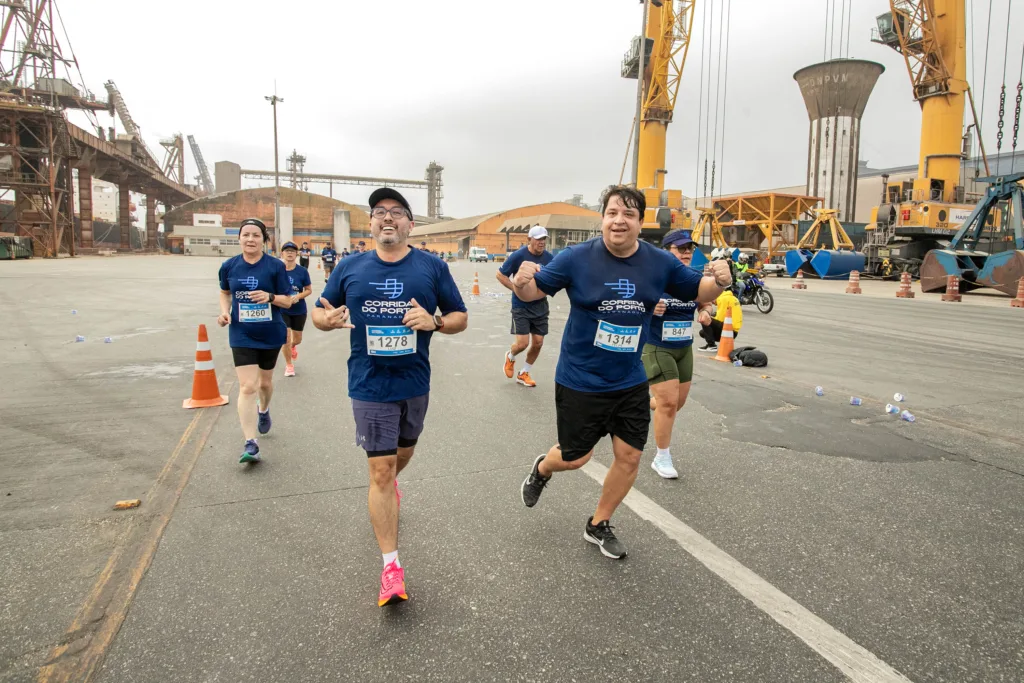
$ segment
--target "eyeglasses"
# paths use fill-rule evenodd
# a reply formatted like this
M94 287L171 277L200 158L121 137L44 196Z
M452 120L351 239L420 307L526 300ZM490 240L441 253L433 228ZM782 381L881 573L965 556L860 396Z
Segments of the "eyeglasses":
M384 219L389 213L391 217L396 220L407 217L407 210L403 207L392 207L390 210L383 207L375 207L371 213L372 217L379 219Z
M676 247L681 251L691 251L691 252L695 250L695 245L692 243L691 243L679 246Z

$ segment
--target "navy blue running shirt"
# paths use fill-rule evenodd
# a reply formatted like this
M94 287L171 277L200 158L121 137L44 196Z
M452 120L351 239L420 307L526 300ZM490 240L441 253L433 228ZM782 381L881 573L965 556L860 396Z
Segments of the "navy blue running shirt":
M330 277L322 295L333 307L348 306L351 318L351 351L348 363L349 398L373 402L395 402L427 394L430 383L429 345L433 332L415 332L401 323L412 298L432 315L438 308L444 316L455 311L466 312L465 304L446 264L429 253L413 249L399 261L392 263L382 261L374 251L355 254L341 261ZM323 307L318 299L316 306Z
M683 301L665 293L662 298L666 301L666 312L661 316L654 316L651 321L648 343L659 347L673 349L685 348L692 345L694 332L694 318L698 305L696 301Z
M248 264L240 254L223 261L219 271L220 290L231 292L232 298L231 323L229 327L229 343L231 347L266 349L278 348L286 342L287 330L281 314L282 309L269 303L255 304L249 300L248 292L258 290L281 296L291 296L292 290L284 263L263 253L255 264Z
M530 261L545 266L553 260L554 256L545 249L540 256L536 256L529 251L528 247L524 245L514 252L507 258L498 270L507 277L512 278L524 261ZM512 297L512 308L530 308L529 303L521 301L513 292Z
M682 301L696 300L702 275L682 264L671 254L642 241L633 255L622 259L612 255L599 237L561 251L551 263L535 275L537 286L550 297L562 289L566 290L571 306L564 332L556 372L556 383L581 392L607 392L633 387L647 382L640 352L647 338L654 307L665 292Z
M296 264L295 268L290 271L286 269L288 279L291 285L290 290L291 295L295 296L300 295L306 286L311 286L311 279L307 268ZM289 315L307 315L307 304L305 299L300 299L285 312Z

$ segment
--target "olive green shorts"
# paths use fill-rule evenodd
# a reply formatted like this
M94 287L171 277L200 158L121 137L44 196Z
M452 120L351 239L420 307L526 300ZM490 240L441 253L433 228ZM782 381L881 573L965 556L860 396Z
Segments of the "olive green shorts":
M693 348L692 344L686 347L672 349L645 344L642 354L642 361L650 384L655 384L670 380L677 380L681 383L691 382L693 372Z

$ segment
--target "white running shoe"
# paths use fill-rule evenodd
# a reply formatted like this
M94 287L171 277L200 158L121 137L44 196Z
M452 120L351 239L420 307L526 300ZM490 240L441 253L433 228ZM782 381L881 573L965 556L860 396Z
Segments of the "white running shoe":
M661 477L667 479L675 479L679 476L677 471L674 467L672 461L671 456L656 456L651 465L653 470Z

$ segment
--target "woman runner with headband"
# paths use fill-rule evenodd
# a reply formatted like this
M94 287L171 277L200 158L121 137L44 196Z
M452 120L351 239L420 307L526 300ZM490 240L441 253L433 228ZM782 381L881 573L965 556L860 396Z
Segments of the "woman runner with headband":
M229 326L229 340L239 383L238 412L245 443L239 463L255 463L261 460L257 434L267 434L271 427L269 408L273 392L272 379L278 355L287 338L287 329L280 310L291 307L292 290L284 263L263 253L268 239L267 228L259 219L250 218L242 221L238 237L242 253L224 261L219 271L220 293L220 315L217 322L221 327Z

